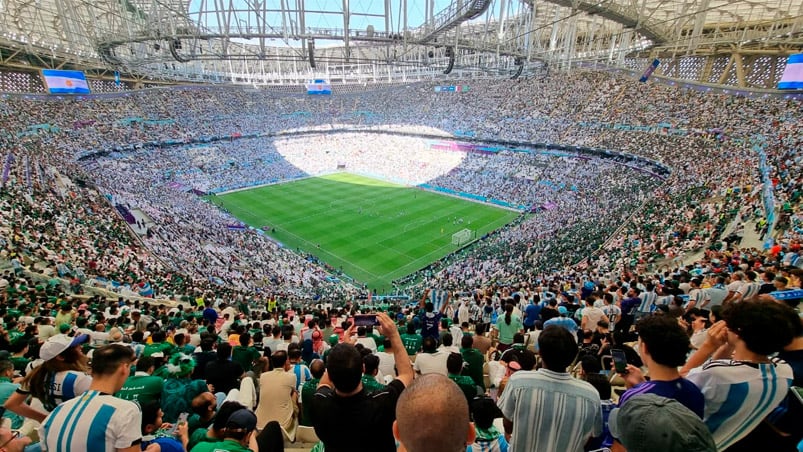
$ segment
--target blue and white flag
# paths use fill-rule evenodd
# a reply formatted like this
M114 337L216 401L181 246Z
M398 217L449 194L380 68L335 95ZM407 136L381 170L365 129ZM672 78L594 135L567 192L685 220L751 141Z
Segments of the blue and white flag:
M793 54L788 57L787 63L780 81L778 84L778 89L803 89L803 54Z
M433 303L435 311L439 311L448 298L449 292L446 290L432 288L429 293L429 300Z
M81 71L71 71L43 69L42 74L46 86L50 94L90 94L89 86L84 73Z

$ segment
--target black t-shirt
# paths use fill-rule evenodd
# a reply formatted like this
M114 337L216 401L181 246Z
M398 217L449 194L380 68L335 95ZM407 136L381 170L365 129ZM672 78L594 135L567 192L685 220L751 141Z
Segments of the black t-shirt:
M193 369L192 378L195 379L205 379L205 375L206 365L210 362L215 361L217 358L216 352L212 351L196 353L193 356L195 363L195 368Z
M767 294L776 290L774 284L770 282L771 283L762 283L759 290L758 294L760 295L763 294Z
M541 310L540 315L542 322L545 322L560 315L558 310L556 309L549 308L545 308Z
M222 392L226 394L232 389L239 388L239 378L243 375L244 371L240 364L232 361L216 361L218 360L207 363L205 371L205 375L207 383L213 385L215 393Z
M396 446L392 431L392 425L395 420L395 410L397 401L405 387L401 381L393 380L384 390L372 393L369 397L364 390L352 397L341 397L335 394L334 390L324 386L317 390L312 401L311 410L313 424L316 434L323 443L327 452L339 452L343 451L358 452L396 452Z

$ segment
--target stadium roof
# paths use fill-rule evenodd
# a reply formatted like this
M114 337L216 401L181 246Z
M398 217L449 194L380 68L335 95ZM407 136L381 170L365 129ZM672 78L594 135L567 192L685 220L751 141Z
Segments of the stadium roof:
M0 62L6 66L65 67L111 70L157 78L214 81L272 80L359 75L365 78L404 79L419 74L440 74L453 71L500 75L537 72L546 65L566 66L582 62L599 62L622 66L626 58L698 56L737 52L741 54L786 55L803 50L803 0L736 1L716 0L453 0L79 0L0 0Z

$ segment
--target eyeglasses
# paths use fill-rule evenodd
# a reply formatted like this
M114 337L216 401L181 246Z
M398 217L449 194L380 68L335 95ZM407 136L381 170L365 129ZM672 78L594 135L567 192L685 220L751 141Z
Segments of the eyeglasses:
M0 450L4 451L6 446L13 441L20 437L20 431L16 430L12 430L11 433L11 437L5 441L1 444L0 445Z

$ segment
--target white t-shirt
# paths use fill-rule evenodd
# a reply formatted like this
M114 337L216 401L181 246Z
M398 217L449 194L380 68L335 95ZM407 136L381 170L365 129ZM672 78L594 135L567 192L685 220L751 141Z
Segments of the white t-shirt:
M438 351L434 353L426 353L422 352L417 354L414 366L414 370L422 375L433 373L438 373L444 376L447 376L447 368L446 363L449 353Z
M741 287L743 283L742 281L738 280L734 280L726 286L728 292L738 292L738 291Z
M54 326L50 325L38 325L38 339L43 342L55 335L58 334Z
M460 346L463 334L461 327L453 324L449 329L449 333L452 335L453 339L453 346L459 347Z
M458 309L458 323L462 325L462 323L467 322L469 322L470 318L470 311L469 306L466 305L462 303Z
M395 378L396 374L395 369L395 358L392 353L382 352L377 352L376 355L379 359L379 370L383 377L386 376L390 376Z
M99 346L104 345L108 343L110 337L109 333L105 332L100 332L94 331L89 333L91 340L91 344L94 346Z
M586 319L585 328L588 330L595 330L599 321L602 320L603 316L605 315L601 309L594 307L585 307L582 314L584 319Z
M699 349L707 338L707 329L703 329L693 333L690 339L691 346L695 349Z
M361 344L366 348L370 350L374 353L377 351L377 345L375 340L371 337L358 337L356 342L357 344Z

